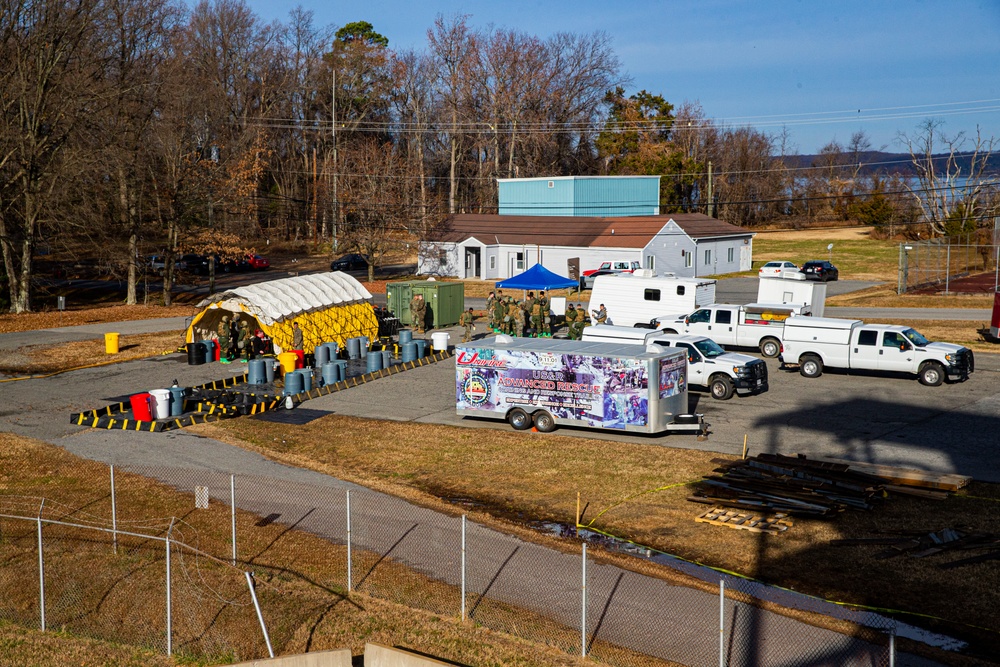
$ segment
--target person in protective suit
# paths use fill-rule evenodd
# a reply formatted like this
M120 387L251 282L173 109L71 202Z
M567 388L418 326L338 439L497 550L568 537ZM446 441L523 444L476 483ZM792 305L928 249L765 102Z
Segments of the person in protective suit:
M217 329L218 343L220 351L220 359L221 363L230 363L230 349L231 345L229 317L224 315L219 322Z

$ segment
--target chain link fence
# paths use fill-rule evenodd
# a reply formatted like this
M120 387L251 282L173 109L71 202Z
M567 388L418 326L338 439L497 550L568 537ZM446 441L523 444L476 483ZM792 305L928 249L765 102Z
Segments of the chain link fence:
M941 291L945 293L980 293L995 292L1000 282L1000 243L979 243L975 234L962 235L903 243L899 246L898 294L917 291Z
M762 602L762 584L727 576L720 583L721 595L686 587L606 563L588 553L585 543L552 549L467 521L318 475L302 473L304 480L229 474L215 470L112 466L103 479L77 480L74 498L42 499L0 495L0 618L23 625L52 629L206 659L245 660L302 649L296 634L320 621L332 605L354 592L463 620L603 663L625 667L680 664L692 667L744 664L771 666L823 664L889 666L892 621L869 613L864 626L821 627Z

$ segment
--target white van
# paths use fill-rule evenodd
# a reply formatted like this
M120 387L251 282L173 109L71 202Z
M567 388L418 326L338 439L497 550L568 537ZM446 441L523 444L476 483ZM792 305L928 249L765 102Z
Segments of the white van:
M649 270L640 270L632 274L599 276L595 281L588 308L590 314L604 304L608 314L607 324L622 326L646 326L656 319L670 313L689 312L715 301L716 281L711 279L682 278L657 275Z

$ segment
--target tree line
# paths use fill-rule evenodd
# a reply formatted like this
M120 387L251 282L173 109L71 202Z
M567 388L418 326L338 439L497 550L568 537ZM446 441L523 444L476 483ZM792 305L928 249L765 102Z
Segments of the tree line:
M30 311L38 255L67 250L96 258L109 274L127 280L127 303L135 303L148 253L167 255L164 296L168 304L174 280L173 258L187 252L233 257L275 238L363 252L377 263L385 252L427 234L453 212L496 212L497 178L606 174L660 174L662 212L701 211L745 227L777 220L859 219L881 225L925 219L943 233L957 219L963 228L996 212L996 196L984 176L994 139L944 135L933 120L901 139L918 174L917 179L894 176L891 170L860 173L856 159L874 148L861 132L845 147L832 142L809 168L795 169L782 159L793 154L786 133L771 135L750 127L727 127L709 119L697 103L674 105L646 90L627 96L629 81L606 33L557 33L545 39L513 29L474 27L466 15L438 16L422 49L397 50L370 24L361 20L338 27L317 25L311 12L296 7L283 22L264 23L242 0L204 0L190 8L178 0L0 0L0 247L11 311ZM941 146L965 160L935 167L929 156ZM975 146L970 167L968 140Z

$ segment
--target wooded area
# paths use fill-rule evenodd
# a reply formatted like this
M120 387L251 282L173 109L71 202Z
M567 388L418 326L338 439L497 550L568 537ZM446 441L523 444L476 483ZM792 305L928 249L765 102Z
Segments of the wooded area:
M358 250L378 263L385 252L413 242L452 212L496 212L497 178L606 174L660 174L662 212L701 211L745 227L788 220L856 220L878 226L924 221L939 232L985 225L996 213L996 191L983 177L995 143L992 138L943 135L933 120L900 138L919 177L906 180L886 170L860 170L860 156L875 149L862 131L845 147L831 142L811 167L793 169L782 159L794 153L786 135L716 123L694 102L671 105L663 96L645 91L626 95L629 81L607 35L558 33L544 39L515 30L473 27L466 16L440 16L428 30L424 50L393 51L387 38L363 20L337 28L316 26L310 12L295 8L283 23L263 23L242 0L203 1L191 8L176 0L0 0L0 244L11 311L31 311L34 265L39 255L68 250L96 258L109 274L127 278L130 305L149 253L166 254L165 297L169 303L173 257L184 252L230 255L251 251L271 239L306 241L337 251ZM964 160L937 162L930 159L938 151Z

